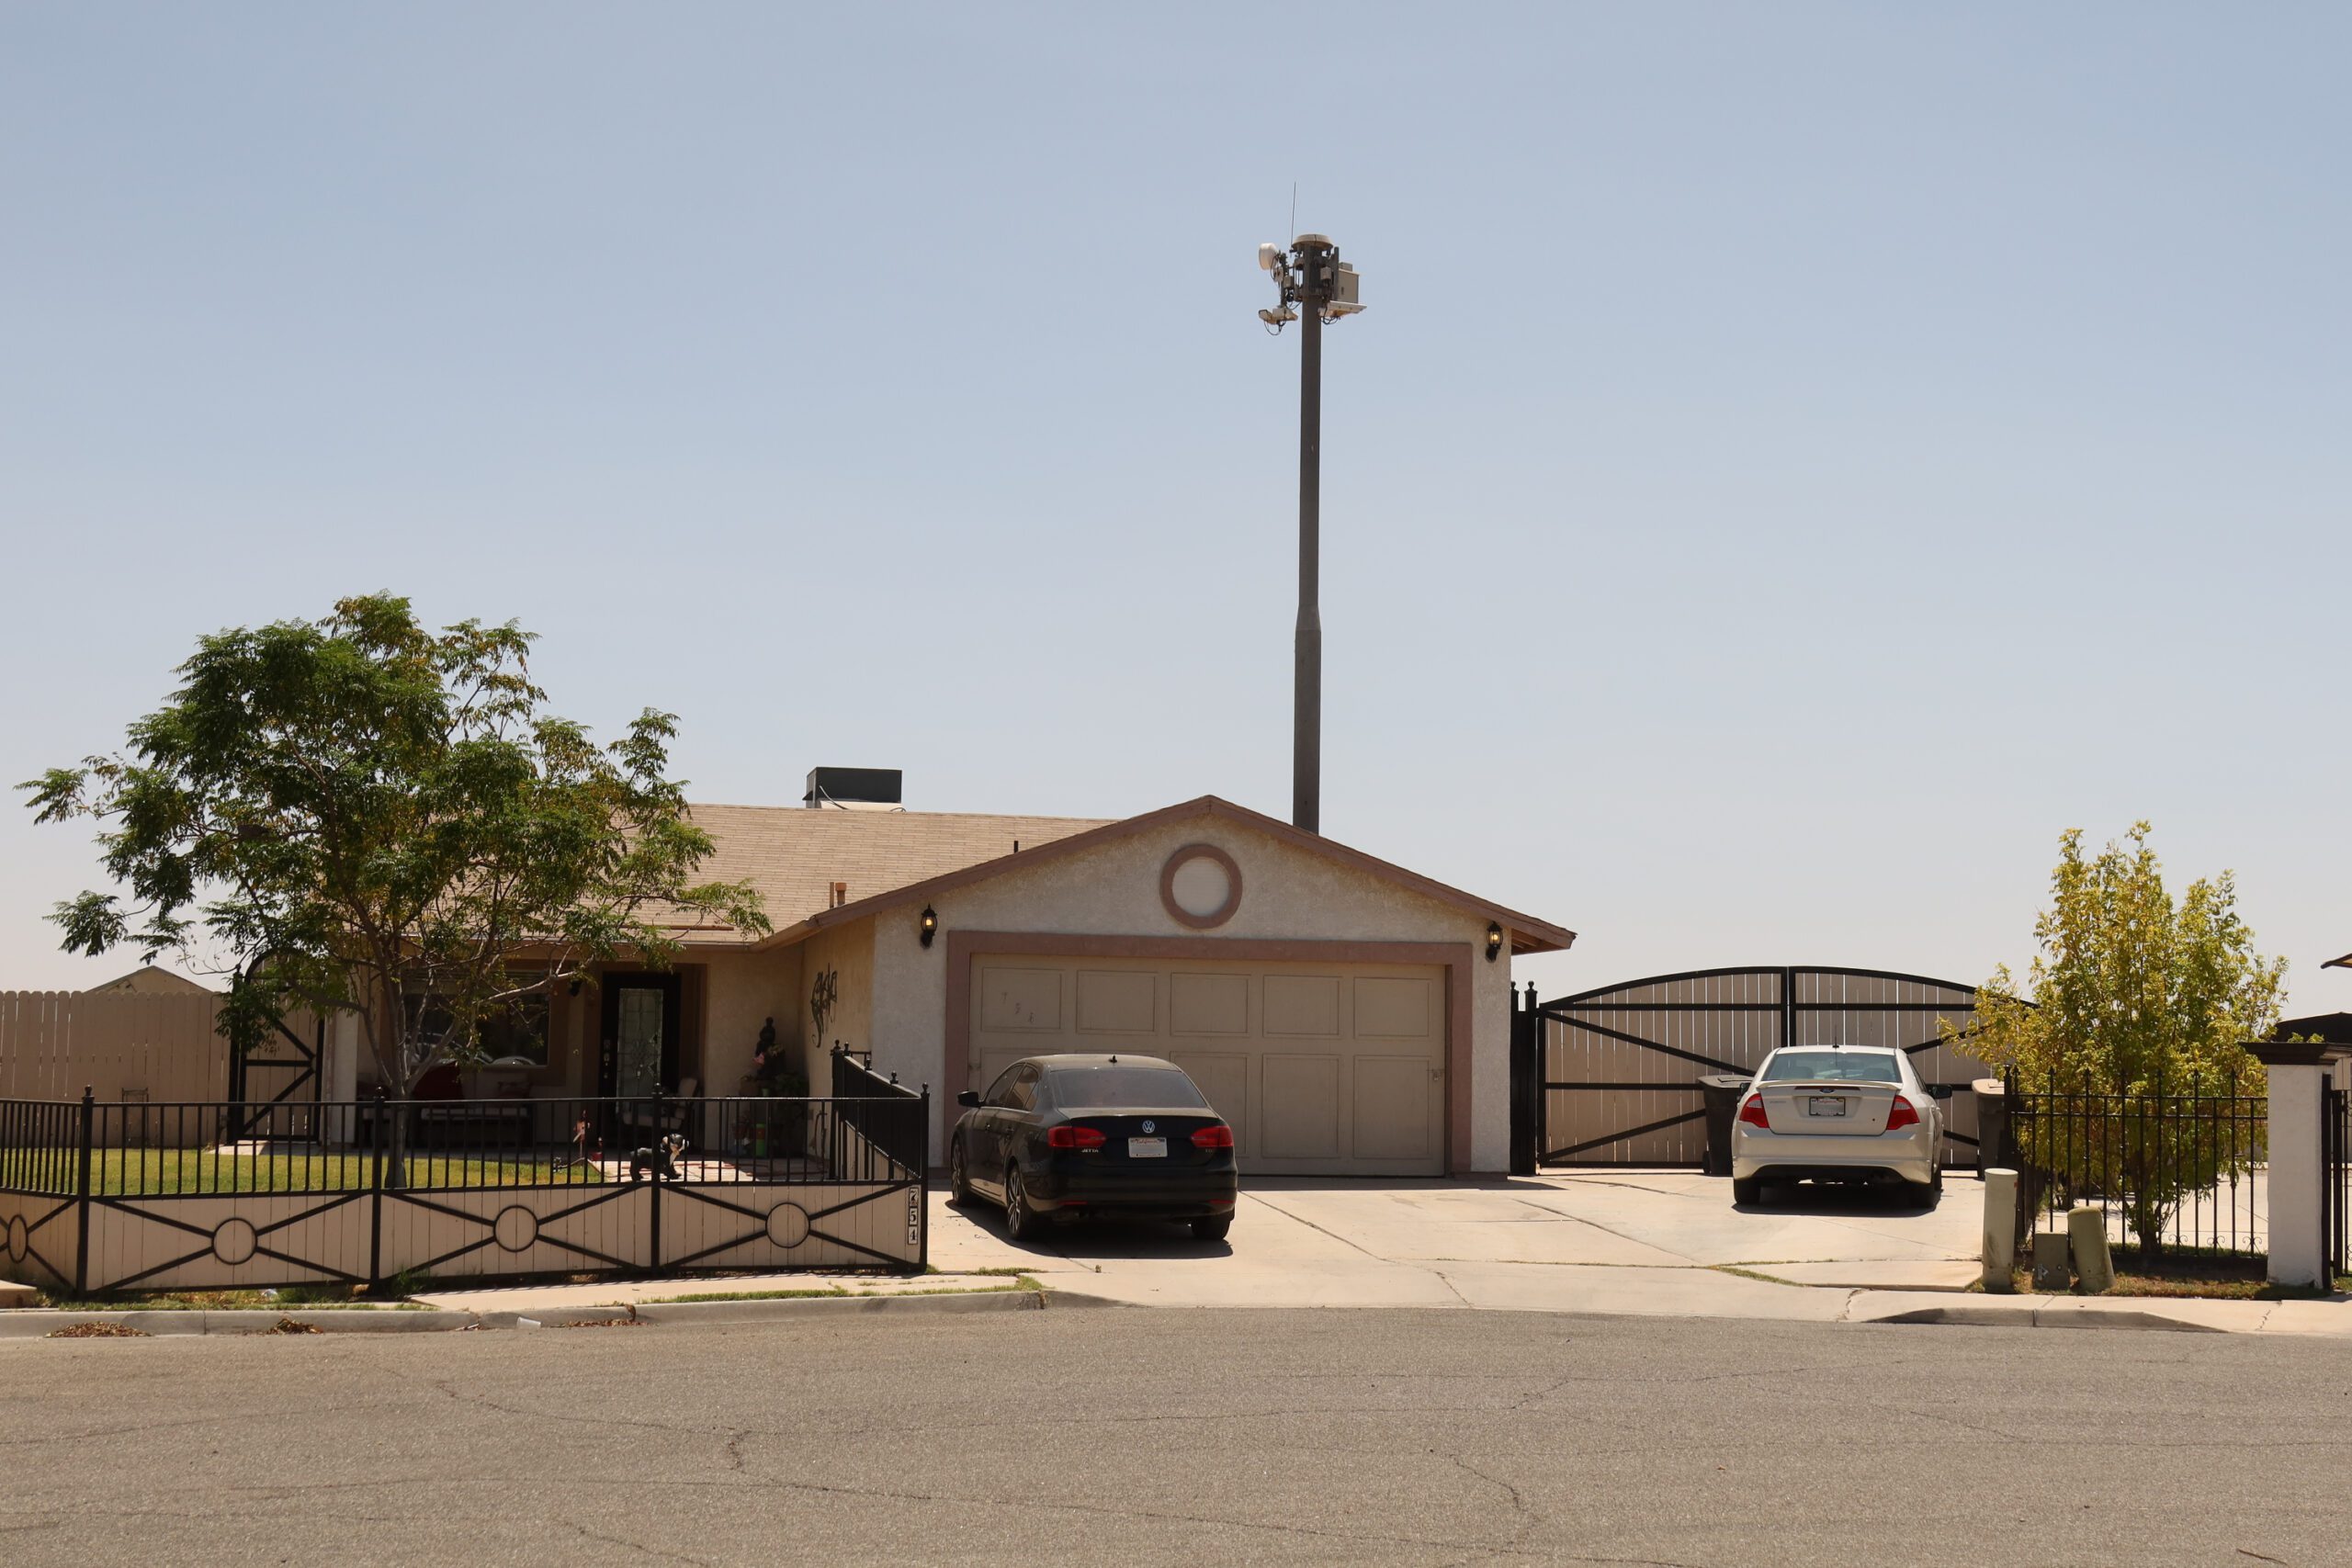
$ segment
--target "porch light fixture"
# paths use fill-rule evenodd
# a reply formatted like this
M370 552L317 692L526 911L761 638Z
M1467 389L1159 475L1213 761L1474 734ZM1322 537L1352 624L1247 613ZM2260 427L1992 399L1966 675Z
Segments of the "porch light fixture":
M919 938L922 946L927 949L932 946L939 927L939 919L934 909L927 905L919 916Z
M1505 932L1498 922L1490 921L1487 931L1485 956L1489 963L1497 961L1503 948Z

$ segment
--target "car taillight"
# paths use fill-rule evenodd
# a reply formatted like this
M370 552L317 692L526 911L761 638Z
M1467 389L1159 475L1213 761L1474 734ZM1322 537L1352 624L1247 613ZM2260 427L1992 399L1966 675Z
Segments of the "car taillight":
M1885 1130L1892 1132L1902 1128L1917 1125L1919 1121L1917 1110L1905 1097L1898 1094L1893 1098Z
M1059 1124L1046 1130L1047 1147L1057 1149L1087 1149L1099 1148L1106 1143L1106 1135L1100 1128L1079 1124Z
M1741 1122L1768 1130L1770 1126L1761 1099L1760 1094L1751 1094L1744 1103L1739 1112L1738 1119Z
M1205 1150L1216 1149L1230 1149L1235 1145L1231 1127L1222 1122L1197 1128L1190 1136L1194 1147Z

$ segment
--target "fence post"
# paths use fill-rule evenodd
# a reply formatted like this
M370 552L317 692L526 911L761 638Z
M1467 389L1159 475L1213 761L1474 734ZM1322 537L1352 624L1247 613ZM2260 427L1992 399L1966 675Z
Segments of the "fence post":
M81 1101L77 1186L77 1241L74 1286L77 1297L86 1297L88 1285L93 1176L95 1103L94 1086L85 1085Z
M2324 1224L2323 1185L2337 1178L2323 1156L2323 1129L2329 1065L2345 1055L2345 1048L2314 1042L2248 1043L2245 1048L2267 1068L2267 1279L2274 1284L2324 1287L2330 1284Z
M380 1290L382 1282L381 1258L382 1219L388 1118L387 1094L381 1083L376 1087L373 1119L371 1124L372 1167L370 1178L370 1229L368 1289L371 1294Z
M666 1090L657 1083L652 1103L653 1156L650 1184L649 1269L658 1272L662 1266L662 1183L668 1151L663 1142Z
M921 1097L921 1139L922 1156L918 1161L920 1190L920 1226L918 1272L926 1272L928 1269L929 1215L929 1135L932 1125L932 1108L929 1086L925 1083Z
M1981 1179L1992 1168L2016 1168L2015 1153L2009 1143L2009 1104L2006 1081L1995 1078L1979 1078L1972 1081L1971 1089L1977 1118L1977 1173Z
M1535 1114L1542 1076L1535 1065L1535 1017L1531 1009L1532 996L1524 998L1513 988L1510 1037L1510 1147L1508 1168L1512 1176L1532 1176L1537 1173L1538 1157Z

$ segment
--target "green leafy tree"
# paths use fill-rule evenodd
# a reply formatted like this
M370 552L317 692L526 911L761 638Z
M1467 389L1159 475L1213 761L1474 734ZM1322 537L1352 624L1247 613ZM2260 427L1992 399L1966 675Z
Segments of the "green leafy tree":
M381 1082L403 1096L437 1063L479 1061L483 1023L502 1010L608 960L670 965L684 925L721 924L752 938L772 929L750 886L695 879L713 843L689 818L681 783L666 776L674 716L650 709L603 747L582 726L549 714L527 670L532 634L470 621L431 633L401 598L377 594L343 600L323 621L288 621L203 637L168 705L129 727L126 750L25 784L40 820L95 819L105 867L123 893L86 892L55 909L69 952L225 950L247 970L224 1010L223 1033L257 1040L267 1018L296 1007L356 1015Z
M2177 904L2165 887L2145 821L2095 857L2086 855L2079 829L2064 832L2050 904L2035 924L2039 948L2023 987L2005 964L1980 988L1969 1050L2014 1074L2022 1092L2110 1098L2069 1106L2063 1137L2039 1121L2019 1127L2027 1163L2125 1204L2132 1232L2144 1250L2159 1249L2166 1218L2183 1197L2242 1171L2260 1156L2260 1119L2156 1114L2154 1096L2263 1094L2263 1068L2242 1047L2276 1027L2286 964L2256 953L2252 931L2238 915L2232 874L2195 882Z

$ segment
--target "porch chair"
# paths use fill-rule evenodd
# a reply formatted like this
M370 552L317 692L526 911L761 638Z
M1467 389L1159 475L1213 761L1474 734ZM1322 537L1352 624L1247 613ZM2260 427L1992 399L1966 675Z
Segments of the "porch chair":
M699 1081L696 1077L681 1077L675 1095L657 1114L650 1105L631 1103L619 1107L618 1119L623 1128L652 1137L670 1132L686 1133L691 1140L697 1129L688 1129L693 1107L688 1103L699 1098Z

